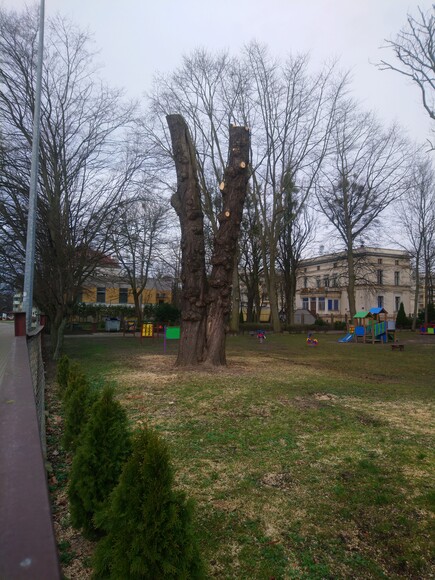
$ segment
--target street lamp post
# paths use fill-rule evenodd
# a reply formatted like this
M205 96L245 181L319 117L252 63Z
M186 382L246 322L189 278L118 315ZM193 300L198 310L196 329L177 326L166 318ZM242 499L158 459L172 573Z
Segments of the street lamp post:
M33 130L32 153L28 213L25 267L23 299L23 308L26 314L26 323L27 331L31 331L32 319L33 293L35 261L36 219L39 149L40 131L40 118L41 96L43 56L44 34L44 24L45 0L40 0L39 28L39 37L37 59L37 69L35 93L35 100L33 120Z

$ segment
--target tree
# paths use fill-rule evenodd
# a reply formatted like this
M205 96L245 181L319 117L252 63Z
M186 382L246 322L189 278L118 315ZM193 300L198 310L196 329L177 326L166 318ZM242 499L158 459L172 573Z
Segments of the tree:
M357 240L363 240L377 224L382 212L395 200L400 198L408 188L409 158L409 149L397 126L393 126L386 130L380 125L372 113L360 113L354 103L349 102L341 112L333 134L334 153L322 169L317 182L316 194L318 206L335 230L346 252L347 270L347 289L351 318L356 313L355 294L356 271L355 266L355 248Z
M396 324L397 328L404 328L408 326L409 321L407 315L406 315L403 303L401 301L400 305L396 318Z
M418 159L412 170L409 181L410 185L408 193L397 205L396 211L401 228L401 242L409 252L414 262L415 278L414 312L413 311L412 329L415 330L418 316L419 295L421 291L421 279L423 275L425 294L424 298L425 312L425 322L428 322L428 306L433 300L431 279L435 268L435 173L431 162L428 158ZM405 235L406 241L402 243Z
M107 536L101 539L97 546L94 557L94 579L153 579L157 580L170 579L199 579L204 577L203 568L192 523L193 508L191 502L187 502L183 492L172 490L174 475L170 464L168 448L158 436L150 430L146 429L134 434L132 453L125 465L118 485L113 491L107 511L99 517Z
M214 236L210 276L206 277L204 230L204 223L194 146L184 119L179 115L169 115L167 119L173 143L173 153L177 174L177 192L173 196L171 202L179 217L181 229L182 269L181 275L182 285L182 317L181 334L177 365L184 366L197 364L203 362L213 365L226 365L225 342L226 323L230 312L232 279L243 208L249 175L249 131L244 127L230 126L230 132L228 161L220 187L222 195L222 210L218 215L219 228Z
M117 224L111 236L111 241L114 253L118 260L121 267L120 277L128 282L133 296L136 314L140 328L143 316L142 294L146 287L152 272L156 272L165 240L164 234L168 228L168 205L162 197L141 194L139 189L138 195L132 195L132 200L120 208L117 219ZM143 198L138 200L139 195Z
M133 142L126 144L126 130L133 117L135 106L123 104L120 91L112 90L98 82L88 37L59 17L47 21L42 91L39 173L39 193L37 213L34 301L49 317L53 356L58 359L62 346L63 328L86 281L105 256L108 246L108 233L115 223L118 205L126 190L126 186L143 164L145 153ZM25 247L32 133L36 44L38 20L36 10L21 13L9 12L2 9L0 13L0 121L3 139L2 171L0 177L0 251L2 260L12 282L19 287L22 282Z
M259 233L244 238L244 242L253 242L256 235L261 244L262 275L265 281L271 303L275 331L280 329L278 306L276 266L278 241L282 231L283 194L282 183L285 175L291 172L293 179L299 183L304 197L309 195L316 175L328 148L328 138L334 119L334 111L346 84L346 79L338 76L332 64L316 75L308 75L308 59L303 56L289 59L283 64L273 60L264 47L252 42L240 58L231 58L225 53L214 58L203 51L196 51L191 57L184 57L182 67L169 77L159 79L152 101L155 114L177 113L183 115L191 127L195 150L202 209L205 215L204 226L209 240L218 230L217 216L222 209L218 187L222 180L225 164L224 153L229 145L226 130L228 121L237 121L249 127L252 135L251 162L250 208L257 213L255 219L249 219L245 224L252 223ZM166 138L159 135L155 137L165 151L169 149ZM238 306L235 294L232 304L233 313ZM206 244L206 254L211 253L211 245ZM231 284L235 289L238 285L235 278Z
M294 324L295 299L297 282L297 273L304 251L314 239L316 222L313 214L301 199L298 189L292 181L287 182L284 178L284 197L285 195L282 231L279 239L277 260L282 278L283 296L282 301L286 323L290 325Z
M391 70L399 73L409 79L419 87L423 106L432 120L435 120L435 54L434 50L435 40L435 4L425 13L419 6L417 18L408 14L407 23L399 32L395 40L387 40L387 48L392 49L397 60L396 65L382 59L378 65L381 70Z
M72 524L77 528L81 528L86 536L92 538L96 537L102 531L97 529L95 519L99 512L106 509L110 494L118 482L124 464L130 453L131 445L127 414L119 402L114 399L114 391L113 387L106 386L98 399L91 407L89 418L80 435L79 445L73 458L69 480L68 493L69 498Z

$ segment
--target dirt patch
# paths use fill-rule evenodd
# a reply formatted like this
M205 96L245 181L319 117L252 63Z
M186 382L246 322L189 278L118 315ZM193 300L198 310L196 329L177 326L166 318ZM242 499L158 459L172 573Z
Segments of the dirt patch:
M287 490L291 489L294 484L294 480L290 473L285 472L283 473L268 473L262 477L260 481L263 485L283 490Z

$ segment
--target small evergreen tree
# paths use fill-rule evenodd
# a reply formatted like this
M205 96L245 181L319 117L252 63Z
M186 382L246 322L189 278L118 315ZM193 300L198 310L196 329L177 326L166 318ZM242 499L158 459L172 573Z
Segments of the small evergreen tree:
M70 369L70 361L67 355L63 355L59 361L57 367L57 381L59 389L60 397L62 398L68 386L69 377Z
M409 326L409 320L405 312L404 306L402 302L400 304L396 319L396 327L399 328L404 328L408 326Z
M74 373L70 378L67 390L65 392L63 401L64 421L64 430L62 440L62 444L66 450L74 453L78 445L80 434L84 425L89 418L90 408L96 398L97 393L83 373L80 372Z
M124 464L131 450L131 446L127 415L120 403L114 399L114 391L113 387L106 386L101 395L91 408L90 416L80 436L80 442L72 463L68 493L70 504L71 520L74 527L81 528L85 537L94 538L98 535L94 517L97 513L105 508L110 494L117 483Z
M151 430L143 430L135 435L132 454L125 465L118 485L112 493L110 505L102 520L107 536L101 539L97 546L94 558L94 579L116 579L127 578L131 580L149 579L158 580L181 579L192 580L204 577L203 568L192 525L192 504L186 500L184 494L172 491L173 475L166 446Z

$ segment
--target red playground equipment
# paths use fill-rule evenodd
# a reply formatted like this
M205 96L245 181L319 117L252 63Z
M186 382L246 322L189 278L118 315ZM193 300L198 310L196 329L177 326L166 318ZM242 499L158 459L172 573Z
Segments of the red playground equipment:
M310 332L306 340L306 344L309 346L316 346L318 345L318 341L315 337L314 338Z

